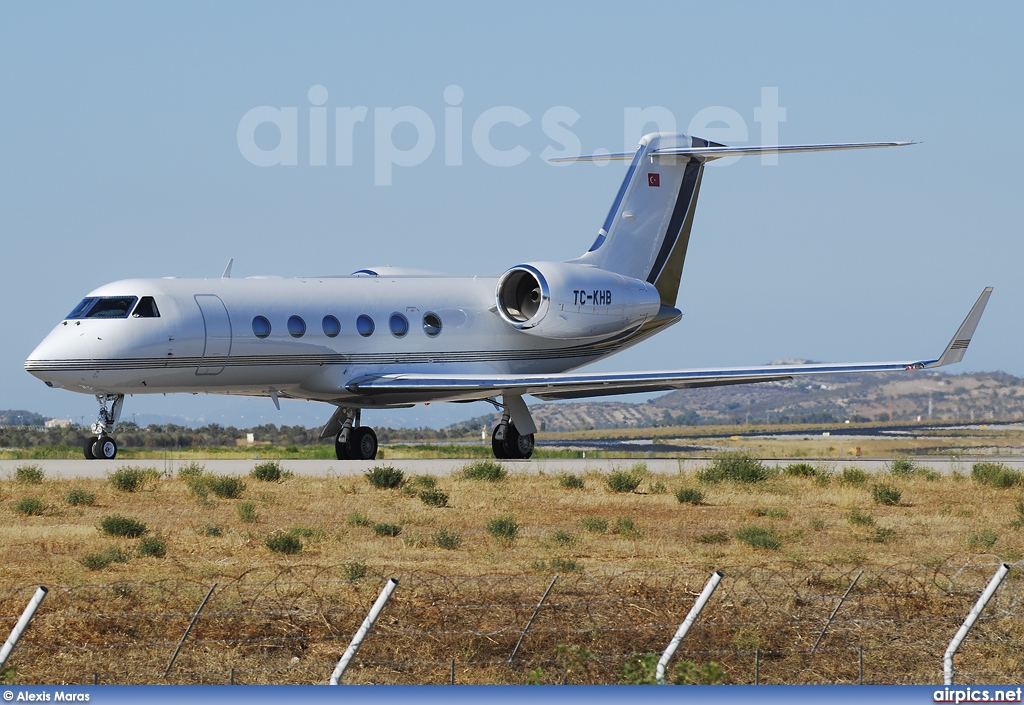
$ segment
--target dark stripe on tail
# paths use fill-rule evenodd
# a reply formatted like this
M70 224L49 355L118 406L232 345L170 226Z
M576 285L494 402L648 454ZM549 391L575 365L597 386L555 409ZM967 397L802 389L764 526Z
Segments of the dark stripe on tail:
M647 279L648 283L655 284L676 244L692 202L693 194L697 185L703 163L691 158L686 165L679 192L659 253ZM674 301L667 304L672 305Z

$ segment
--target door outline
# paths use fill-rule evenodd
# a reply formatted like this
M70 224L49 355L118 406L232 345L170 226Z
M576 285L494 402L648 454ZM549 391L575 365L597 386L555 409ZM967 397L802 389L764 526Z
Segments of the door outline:
M200 365L197 370L196 375L217 375L225 368L223 364L207 364L207 358L223 359L230 355L232 340L232 327L229 314L222 300L218 296L210 294L196 294L194 298L203 318L204 328L204 348Z

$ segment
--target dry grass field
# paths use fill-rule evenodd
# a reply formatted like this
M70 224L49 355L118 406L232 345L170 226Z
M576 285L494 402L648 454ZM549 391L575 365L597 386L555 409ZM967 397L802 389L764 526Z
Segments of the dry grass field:
M399 577L398 591L346 677L346 682L450 682L452 668L461 683L618 682L629 653L661 651L713 570L727 576L677 658L722 664L727 682L941 682L941 653L1000 561L1017 564L957 660L965 680L1024 681L1024 487L1011 475L999 488L964 473L941 477L906 464L894 474L836 473L822 464L773 473L755 482L648 473L642 462L624 461L619 476L511 473L500 479L405 477L392 489L375 487L367 478L308 478L284 476L276 480L212 478L196 460L169 477L142 462L105 480L51 480L26 470L0 482L0 562L4 567L0 611L9 629L37 585L55 586L12 660L18 682L54 683L117 682L324 682L387 577ZM161 677L175 646L209 588L216 589L167 680ZM808 653L840 597L860 570L864 573L815 655ZM538 600L555 575L560 576L514 662L506 663ZM134 466L139 483L127 492ZM389 480L384 460L379 483Z

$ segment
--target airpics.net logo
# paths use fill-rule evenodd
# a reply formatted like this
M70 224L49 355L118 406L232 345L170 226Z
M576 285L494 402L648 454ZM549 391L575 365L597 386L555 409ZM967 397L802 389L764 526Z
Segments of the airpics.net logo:
M462 166L470 157L494 167L516 167L534 156L544 161L584 154L581 141L572 129L582 116L573 108L563 105L550 107L539 116L540 136L536 130L535 116L517 107L506 105L491 107L475 115L466 115L462 104L466 94L458 84L445 87L433 118L430 112L417 106L385 107L352 107L328 107L329 91L321 84L308 89L309 106L299 107L256 106L245 113L237 125L237 145L246 161L260 167L286 166L353 167L356 142L368 141L366 130L372 131L374 185L391 186L396 168L411 168L423 164L440 150L445 166ZM722 105L703 108L692 117L683 131L675 114L665 106L627 107L623 109L623 146L621 150L594 149L587 153L633 152L641 135L651 132L682 132L729 145L747 144L751 133L746 118L738 110ZM752 119L759 127L759 144L779 145L779 125L786 120L786 109L779 105L777 86L761 88L760 104L752 109ZM777 154L762 154L761 164L777 165ZM728 165L739 158L718 159L712 166ZM467 133L473 157L464 155ZM520 143L534 144L535 153ZM608 165L609 161L595 161L598 166Z

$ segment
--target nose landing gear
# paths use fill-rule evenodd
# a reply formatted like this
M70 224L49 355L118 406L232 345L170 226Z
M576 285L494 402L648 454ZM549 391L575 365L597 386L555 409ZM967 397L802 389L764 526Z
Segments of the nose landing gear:
M116 443L109 435L114 431L119 420L124 399L124 395L118 394L113 395L97 394L96 398L100 407L97 422L90 428L95 435L88 438L84 445L84 455L87 460L98 459L112 460L116 457L118 448Z

